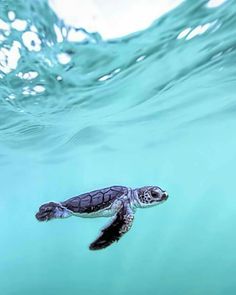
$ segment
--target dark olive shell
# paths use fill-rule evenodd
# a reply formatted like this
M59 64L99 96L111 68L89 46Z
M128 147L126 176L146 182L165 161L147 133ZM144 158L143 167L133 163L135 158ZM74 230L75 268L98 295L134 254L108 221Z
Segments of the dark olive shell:
M78 196L71 198L63 202L61 202L62 206L66 207L66 208L75 213L90 213L98 211L107 208L118 198L123 195L128 193L128 188L123 186L114 186L106 188L97 190L87 193L82 194Z

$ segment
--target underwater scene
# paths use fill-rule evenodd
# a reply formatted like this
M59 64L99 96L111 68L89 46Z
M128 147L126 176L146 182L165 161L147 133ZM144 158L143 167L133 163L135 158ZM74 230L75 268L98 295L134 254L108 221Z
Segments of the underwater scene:
M235 176L236 156L236 0L185 1L158 19L148 28L123 37L105 40L99 32L87 32L85 28L76 28L64 23L55 13L46 0L0 0L0 234L0 295L56 295L72 294L115 295L131 294L170 295L236 295L236 256L235 252L236 202ZM130 188L131 196L125 191L115 208L132 200L136 187L157 186L168 193L163 204L146 208L128 208L131 218L128 225L122 226L122 234L128 231L118 242L98 251L90 251L89 246L99 235L102 228L115 222L113 216L118 216L125 224L124 211L107 217L93 218L88 211L85 219L75 216L40 223L35 217L41 205L50 202L61 202L78 195L112 186L122 186ZM108 206L103 202L99 210Z

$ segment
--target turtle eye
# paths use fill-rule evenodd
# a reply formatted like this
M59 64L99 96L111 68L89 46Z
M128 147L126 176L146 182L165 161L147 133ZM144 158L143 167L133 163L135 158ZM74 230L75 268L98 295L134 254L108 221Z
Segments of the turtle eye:
M158 198L159 196L159 194L158 193L154 191L153 193L152 191L152 195L154 198Z

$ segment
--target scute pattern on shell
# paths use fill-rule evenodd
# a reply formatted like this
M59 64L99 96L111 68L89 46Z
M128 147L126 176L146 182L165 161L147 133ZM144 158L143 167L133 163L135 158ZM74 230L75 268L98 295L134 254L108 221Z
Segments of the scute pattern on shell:
M106 208L110 206L115 200L123 195L128 193L128 188L123 186L114 186L106 188L98 190L97 190L74 197L67 200L63 202L61 202L62 206L75 213L92 213Z

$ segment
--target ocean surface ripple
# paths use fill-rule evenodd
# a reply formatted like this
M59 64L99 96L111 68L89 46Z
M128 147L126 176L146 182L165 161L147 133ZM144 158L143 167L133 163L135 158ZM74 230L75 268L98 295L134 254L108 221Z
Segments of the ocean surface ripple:
M0 135L1 159L14 155L21 156L26 150L28 155L36 155L53 157L61 154L69 156L82 147L91 148L95 151L101 149L139 149L158 141L168 140L178 129L187 128L198 121L215 120L222 116L229 118L235 114L235 98L232 90L236 83L233 77L236 71L233 62L236 57L236 16L236 4L229 0L216 7L211 7L208 1L185 1L180 6L159 19L149 29L118 39L104 41L98 33L88 33L84 28L75 28L65 25L54 13L46 1L20 1L2 1L0 5ZM139 129L139 138L135 135Z

